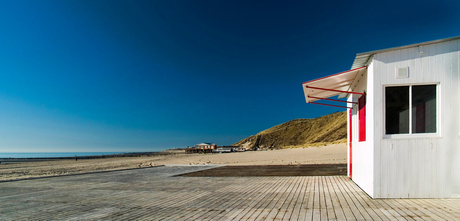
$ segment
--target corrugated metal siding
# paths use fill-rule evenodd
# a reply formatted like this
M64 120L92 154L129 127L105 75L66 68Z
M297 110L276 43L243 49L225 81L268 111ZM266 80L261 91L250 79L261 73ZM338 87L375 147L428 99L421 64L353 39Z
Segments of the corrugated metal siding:
M373 54L380 54L391 51L400 50L411 48L417 48L420 46L424 47L426 45L441 43L449 41L453 41L458 40L460 39L460 35L455 37L447 38L425 42L408 45L384 49L373 51L361 53L358 53L356 56L351 69L362 67L368 64L372 58Z
M459 101L460 86L459 77L459 39L432 44L423 46L423 54L420 54L418 47L406 48L399 50L388 51L374 55L373 61L375 74L373 84L375 91L374 115L375 135L374 147L376 152L375 157L375 175L378 182L374 184L376 198L448 198L460 195L460 158ZM426 83L436 83L439 82L438 93L439 111L438 130L441 136L437 138L413 138L384 139L384 86ZM409 79L395 79L395 68L409 66Z

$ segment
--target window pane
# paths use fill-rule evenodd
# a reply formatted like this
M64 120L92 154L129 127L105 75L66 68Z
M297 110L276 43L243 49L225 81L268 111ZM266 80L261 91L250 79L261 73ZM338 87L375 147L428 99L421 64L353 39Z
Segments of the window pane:
M409 86L400 86L396 87L386 87L385 90L385 121L386 134L402 134L409 133Z
M412 86L412 133L436 133L436 85L422 85L418 86Z

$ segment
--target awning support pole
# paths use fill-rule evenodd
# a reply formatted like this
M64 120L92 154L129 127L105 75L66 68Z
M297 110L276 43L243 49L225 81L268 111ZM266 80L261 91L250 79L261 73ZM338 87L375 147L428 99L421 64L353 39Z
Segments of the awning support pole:
M308 98L312 98L322 100L334 101L339 102L348 103L357 104L357 102L346 101L334 99L322 98L312 96L308 96Z
M353 108L351 107L342 106L334 105L320 103L316 103L312 102L309 104L313 104L322 105L334 107L345 108Z
M356 92L348 91L344 91L331 89L323 88L314 87L306 85L305 87L308 88L320 90L331 91L337 92L344 93L354 94L365 95L365 93Z

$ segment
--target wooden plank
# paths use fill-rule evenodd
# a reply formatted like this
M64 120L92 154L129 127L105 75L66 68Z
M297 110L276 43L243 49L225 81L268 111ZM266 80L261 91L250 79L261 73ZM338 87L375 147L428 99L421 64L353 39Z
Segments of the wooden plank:
M329 192L329 188L328 187L330 182L328 178L330 178L328 176L325 176L321 177L321 183L324 195L324 200L327 218L329 220L337 220L337 217L335 213L335 209L332 200L332 193Z
M292 215L293 208L295 204L295 200L298 196L299 192L299 188L301 184L301 177L296 177L291 181L295 183L293 187L284 201L280 207L278 212L274 218L276 220L283 220L284 216L290 217L291 213Z
M361 219L377 220L381 218L385 220L407 219L422 220L432 219L439 220L460 220L460 199L371 199L349 179L341 176L329 177L266 177L262 178L250 177L189 178L161 176L161 178L134 171L127 173L116 173L102 178L100 174L77 179L70 177L53 178L45 182L38 180L4 183L0 183L0 189L11 189L0 193L0 198L5 199L0 201L1 219L13 220L42 219L95 219L118 220L134 219L151 220L191 220L227 220L230 216L244 220L264 219L263 211L266 215L275 210L280 210L271 218L287 220L311 220L315 209L314 202L318 202L320 219L354 220ZM18 210L11 214L11 209ZM360 215L367 212L368 216ZM316 200L314 194L318 194ZM115 182L110 181L115 178Z
M372 209L368 207L368 204L364 201L362 199L359 195L360 192L362 192L362 191L358 191L350 187L349 184L351 184L351 180L340 179L340 183L342 184L343 189L347 191L348 192L350 197L355 205L358 209L358 210L361 214L366 220L370 219L375 220L380 220L380 218ZM353 184L356 186L354 183Z
M209 211L199 216L194 217L193 219L207 220L208 219L216 219L217 216L221 216L224 213L228 213L228 207L224 206L225 203L230 201L239 202L238 207L248 207L248 203L254 195L258 195L257 190L267 184L261 179L255 178L257 179L250 179L250 182L243 182L245 183L238 182L231 186L225 187L215 192L221 192L226 193L225 195L220 197L216 201L212 202L208 202L207 207L212 208L213 211ZM242 188L246 189L244 194L239 193Z
M203 191L203 184L199 182L187 182L188 188L190 188L189 191L182 191L184 190L179 191L180 195L175 197L171 196L164 201L159 201L155 203L151 203L151 198L147 197L146 201L136 200L135 206L141 207L147 205L155 208L149 212L154 213L156 218L166 217L170 215L178 215L178 211L182 211L181 207L186 207L192 204L193 201L210 194L210 191ZM141 195L149 195L147 191ZM191 180L196 180L195 178Z
M176 197L172 196L169 197L164 200L152 203L150 203L151 199L155 197L150 196L146 201L136 200L136 203L132 205L135 207L141 207L147 204L155 209L153 209L150 211L155 214L158 219L164 217L171 215L177 215L181 207L188 207L194 201L206 196L210 196L210 192L206 191L198 191L194 191L186 192L180 192ZM193 188L200 184L196 182L192 182L188 184ZM128 217L123 215L122 217ZM143 194L147 195L146 193Z
M273 220L276 216L279 213L280 209L289 195L290 195L289 192L291 192L295 186L295 183L291 181L288 185L288 188L284 191L280 192L276 198L275 199L276 203L275 201L269 208L271 208L269 213L265 216L262 218L265 220ZM289 178L292 179L292 177Z
M367 213L362 206L356 199L354 196L354 191L351 191L347 189L344 183L343 179L338 179L338 185L341 190L343 193L347 201L350 208L355 208L351 210L354 211L354 216L355 216L357 220L369 220L372 218Z
M289 179L285 177L281 178L283 179L277 179L277 182L270 185L261 196L260 200L254 201L255 205L250 208L245 208L241 214L235 214L229 217L235 220L239 220L243 219L250 220L255 220L270 202L270 199L279 191L286 186L289 181Z
M325 177L327 180L326 185L327 189L327 193L329 193L329 197L332 210L333 208L335 219L338 220L346 220L346 218L337 195L336 191L333 187L332 182L335 182L331 176Z
M378 205L374 203L374 201L360 189L358 187L355 183L348 179L342 179L342 181L344 185L350 192L354 192L354 195L359 203L363 206L364 210L368 213L372 220L389 220L389 218L383 213L378 209L380 209Z
M216 213L223 212L219 209L215 208L217 205L221 205L224 201L234 200L235 196L236 195L232 193L239 188L238 185L225 186L227 187L221 188L225 191L216 191L209 195L211 196L200 202L192 204L193 208L199 208L192 212L188 213L187 216L181 218L181 219L188 220L206 219L208 217L201 217L204 216L212 216ZM252 184L248 183L248 189L250 190ZM211 212L211 209L206 208L213 208L214 212L215 213Z
M271 213L273 209L278 202L281 197L286 190L291 186L290 182L286 182L280 189L275 192L266 200L267 202L263 204L260 208L260 212L255 218L255 220L265 220L267 216ZM290 178L285 178L288 179Z
M313 199L313 208L312 206L313 212L312 211L313 216L313 220L321 220L321 213L320 208L321 210L320 200L320 196L318 182L318 177L316 176L312 178L314 179L314 185L313 194L314 192Z
M393 218L393 220L406 220L396 209L398 208L394 208L391 206L395 206L392 204L387 202L391 199L376 199L378 200L374 200L379 203L382 209L381 210L382 212L386 212L392 216Z
M417 208L417 210L426 215L420 216L422 218L427 216L431 219L436 220L445 220L434 213L425 207L419 204L416 199L408 199L405 203L412 207Z
M298 219L300 214L300 210L303 205L303 202L305 193L307 177L305 176L300 178L302 179L301 180L298 193L297 192L297 197L295 200L295 204L292 208L292 212L289 217L283 217L284 220L296 220Z
M437 217L441 218L439 219L455 220L456 218L455 216L448 212L446 211L450 211L444 205L440 205L440 199L432 199L428 200L424 199L413 199L412 202L419 205L418 209L419 208L424 208L431 212L432 216ZM459 206L458 208L454 208L454 211L458 211Z
M415 214L414 220L415 218L416 217L423 220L430 220L434 219L432 218L428 215L425 213L423 207L422 209L416 204L415 204L413 199L402 199L397 201L404 206L404 208L411 211Z
M244 188L243 184L238 188L246 190L243 194L240 193L238 198L234 198L234 200L228 200L220 205L220 208L224 209L228 212L225 214L219 214L217 217L221 218L230 219L239 214L238 212L242 210L240 205L241 201L246 194L250 194L249 197L252 198L257 198L263 196L263 192L267 190L267 186L268 187L272 186L272 184L267 177L261 178L263 177L258 177L253 179L254 184L254 188L251 193ZM249 205L246 209L249 209L253 207ZM261 184L258 187L257 183Z
M330 219L327 212L326 199L326 195L324 189L323 181L323 177L322 176L318 176L318 183L319 189L318 187L319 197L319 202L321 218L324 220L324 219L329 220L331 220L331 217ZM335 220L335 215L333 217Z
M265 196L268 189L269 188L273 188L273 184L269 181L273 179L271 179L268 177L258 177L253 180L254 184L258 183L261 185L255 185L252 191L252 194L248 196L253 199L242 211L239 207L239 201L242 199L236 199L232 201L228 200L224 203L222 204L222 208L225 208L228 212L224 215L225 214L220 214L215 218L218 219L224 219L224 218L228 220L234 218L234 216L238 215L238 214L234 208L238 206L238 210L240 210L242 215L245 215L249 210L253 209L256 204L260 202L260 198L261 199ZM244 188L242 185L240 188Z
M385 220L392 220L397 219L397 218L387 211L383 209L382 210L382 206L379 202L379 199L372 199L361 190L358 186L351 182L349 182L353 184L349 185L358 192L359 192L361 196L366 202L369 207L377 214L380 219Z
M184 197L180 198L169 198L170 202L169 201L168 205L163 205L159 206L157 210L151 212L155 214L158 218L166 217L177 212L181 210L180 208L183 207L190 208L190 203L191 203L196 200L203 198L207 196L210 196L210 192L204 191L200 191L202 192L191 192L188 194L184 195ZM118 216L118 218L125 219L130 219L131 215L129 213ZM140 208L140 205L136 206Z
M264 203L268 204L269 200L270 197L274 195L276 191L283 187L288 180L286 178L283 183L283 179L278 183L271 185L270 186L264 193L259 196L257 200L256 200L252 203L250 208L245 208L242 212L241 214L237 214L235 218L232 220L255 220L257 217L263 210L262 208Z
M446 212L456 218L460 218L457 216L460 216L460 210L457 208L460 208L460 200L456 199L419 199L422 200L426 200L424 201L430 204L435 205L442 207L441 210L441 211Z
M403 208L405 207L401 205L397 202L405 199L385 199L385 201L388 205L405 219L408 220L414 220L414 218L415 214L413 214L410 210Z
M289 181L290 180L286 177L281 178L283 179L278 180L278 182L273 184L274 188L273 187L267 190L267 194L265 194L261 200L252 208L248 211L246 215L239 215L235 218L232 220L239 220L242 216L247 217L247 220L254 220L258 218L260 214L266 210L266 207L277 193L278 192L282 191L283 187L284 189Z
M343 212L347 220L355 220L357 219L353 211L354 210L356 211L352 204L351 206L349 203L346 199L347 195L345 194L344 193L341 188L339 182L340 177L333 177L333 180L332 185L335 190L337 197L341 206Z
M296 184L297 186L295 190L287 200L288 203L285 203L286 206L283 206L280 211L275 218L275 219L286 220L291 220L291 216L293 215L296 204L298 204L298 200L300 195L301 190L302 192L303 182L303 178L305 177L298 177L297 181L296 179Z
M302 205L300 208L299 213L298 220L311 220L312 218L312 216L307 214L311 205L310 204L311 199L310 196L312 191L311 191L313 183L313 178L311 177L307 177L306 180L306 185L305 190L302 197Z
M316 200L316 177L311 177L311 186L308 199L309 198L307 210L307 218L311 217L311 220L315 220L315 214L317 211L315 212L317 203L315 202Z
M256 200L253 202L252 202L250 207L244 209L242 213L237 215L234 219L235 220L254 220L258 215L258 214L254 216L254 212L258 211L261 204L265 200L268 195L264 195L264 197L261 197L260 200ZM273 189L273 186L279 186L279 188L281 188L288 182L290 182L290 179L286 178L286 181L283 183L276 183L272 184L267 187L267 190L272 189ZM275 192L279 190L280 189L275 189L274 193Z

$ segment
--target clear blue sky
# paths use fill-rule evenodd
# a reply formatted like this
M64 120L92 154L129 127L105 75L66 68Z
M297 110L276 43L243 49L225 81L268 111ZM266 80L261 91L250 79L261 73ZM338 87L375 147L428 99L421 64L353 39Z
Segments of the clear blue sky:
M75 0L37 1L1 0L0 5L0 152L156 151L168 148L191 146L200 142L214 142L220 145L228 145L275 125L297 118L312 118L343 110L304 103L301 82L350 69L356 53L364 52L460 35L460 5L459 1L343 1L243 1L193 0L121 1L113 0L83 1Z

